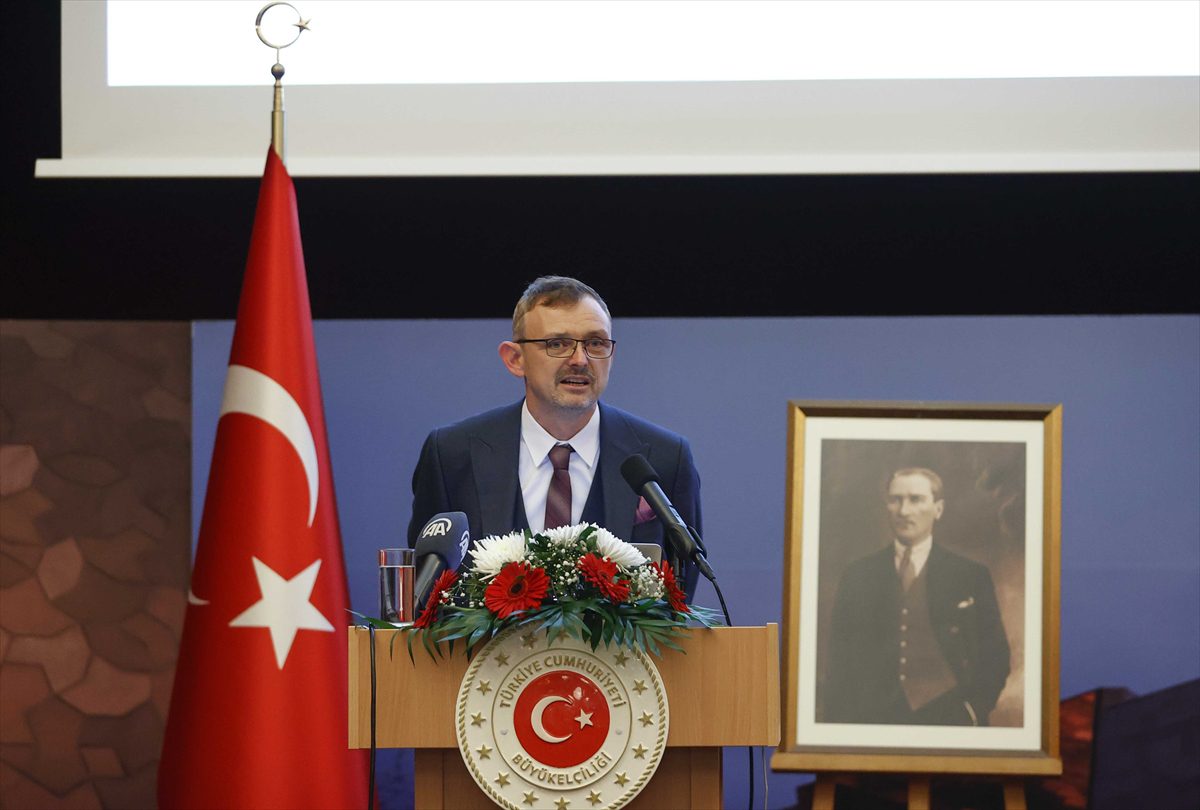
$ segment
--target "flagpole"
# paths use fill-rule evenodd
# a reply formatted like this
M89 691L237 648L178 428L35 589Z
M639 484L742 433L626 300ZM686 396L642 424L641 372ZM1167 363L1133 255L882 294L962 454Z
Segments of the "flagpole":
M280 60L280 51L296 42L304 31L309 30L309 20L303 18L295 7L286 2L277 1L269 3L260 10L256 18L256 34L262 42L276 51L276 61L270 70L274 80L273 108L271 115L271 144L281 162L286 163L285 152L285 118L282 79L286 71ZM290 41L279 43L269 40L263 30L263 19L266 12L277 6L287 7L296 12L297 22L292 24L298 30Z
M281 82L284 71L283 65L277 62L272 68L272 74L275 78L273 107L271 117L271 140L272 146L281 161L286 164L284 128L285 130L285 115L283 105L283 88Z

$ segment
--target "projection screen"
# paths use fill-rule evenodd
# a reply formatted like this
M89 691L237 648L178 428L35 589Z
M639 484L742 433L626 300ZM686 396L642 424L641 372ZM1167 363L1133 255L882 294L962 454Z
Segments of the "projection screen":
M312 27L284 51L289 171L298 176L876 173L1200 170L1200 3L1158 2L658 2L368 2L295 0ZM273 52L255 38L254 17L263 2L68 2L62 3L63 115L62 158L38 160L37 176L257 176L268 137Z

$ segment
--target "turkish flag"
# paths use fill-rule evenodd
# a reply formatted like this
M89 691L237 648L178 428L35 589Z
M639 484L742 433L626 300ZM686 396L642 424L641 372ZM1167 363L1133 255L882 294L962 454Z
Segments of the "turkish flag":
M281 160L269 149L260 192L217 431L158 781L158 801L163 808L361 808L367 805L367 761L365 752L348 750L347 589L317 367L294 187Z

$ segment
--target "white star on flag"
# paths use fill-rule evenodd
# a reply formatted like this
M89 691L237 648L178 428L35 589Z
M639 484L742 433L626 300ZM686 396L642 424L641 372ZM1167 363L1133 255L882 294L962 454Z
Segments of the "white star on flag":
M256 557L251 557L262 598L232 620L228 626L241 627L263 627L269 629L278 667L282 670L299 629L333 632L334 628L325 617L309 600L322 562L320 558L291 579L286 580Z

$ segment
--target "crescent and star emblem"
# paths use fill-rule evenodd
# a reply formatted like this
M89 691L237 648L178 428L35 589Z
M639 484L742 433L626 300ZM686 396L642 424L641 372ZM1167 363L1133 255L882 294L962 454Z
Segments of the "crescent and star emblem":
M549 733L544 727L543 716L546 709L551 705L558 702L570 702L567 698L557 695L549 695L541 699L536 703L531 712L531 725L534 732L538 737L545 742L553 744L568 740L573 735L556 736ZM593 713L584 711L581 707L579 715L573 718L581 730L585 727L594 725L592 718Z
M231 364L228 370L219 419L230 413L244 414L261 420L279 432L290 444L303 468L308 486L308 503L307 526L313 526L320 486L320 474L315 440L307 418L299 404L281 384L266 374L242 365ZM298 630L333 632L335 628L311 602L311 596L321 564L320 557L289 580L257 558L251 560L262 598L229 622L230 627L261 627L269 630L277 664L281 670L288 657ZM201 606L210 604L210 600L198 597L189 586L187 600L190 605Z
M518 628L510 628L488 643L468 667L459 688L456 716L456 738L465 765L476 785L499 806L508 810L548 807L616 810L625 806L649 782L663 754L669 727L669 713L660 676L646 653L635 650L593 650L587 641L561 636L549 642ZM633 684L650 683L654 688L633 689Z

